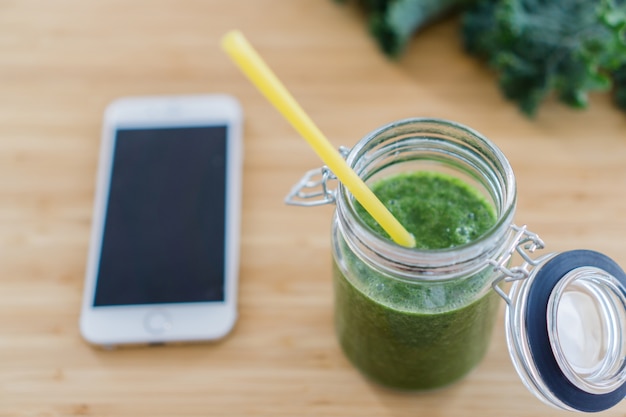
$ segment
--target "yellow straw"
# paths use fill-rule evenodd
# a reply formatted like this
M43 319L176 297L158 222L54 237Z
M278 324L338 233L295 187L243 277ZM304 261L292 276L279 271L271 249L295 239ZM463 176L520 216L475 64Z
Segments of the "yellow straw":
M303 110L271 70L239 31L231 31L222 38L222 47L250 80L311 146L322 160L355 197L397 244L407 247L415 247L415 237L405 229L350 167Z

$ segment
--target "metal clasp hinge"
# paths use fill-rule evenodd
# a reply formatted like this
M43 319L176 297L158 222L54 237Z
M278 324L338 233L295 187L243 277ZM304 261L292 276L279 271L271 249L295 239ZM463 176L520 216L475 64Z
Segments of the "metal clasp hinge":
M515 232L506 251L497 259L488 261L500 275L493 281L492 286L495 291L506 301L510 307L512 301L509 297L499 285L502 281L507 282L511 282L528 278L533 269L545 261L551 254L534 259L530 256L537 250L545 247L543 240L536 234L527 230L526 226L520 226L512 225L511 229ZM519 254L523 261L522 265L513 267L507 267L515 251Z
M335 174L326 166L322 166L321 168L309 170L305 174L292 188L284 200L286 204L308 207L329 204L334 204L336 200L336 188L331 188L329 182L338 180ZM339 151L343 158L346 158L350 150L348 147L340 146Z

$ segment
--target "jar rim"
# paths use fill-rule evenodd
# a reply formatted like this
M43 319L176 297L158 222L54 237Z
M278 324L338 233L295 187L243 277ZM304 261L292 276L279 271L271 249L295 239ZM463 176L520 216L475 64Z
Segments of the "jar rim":
M474 240L454 247L435 249L406 248L374 232L357 214L350 194L346 187L339 183L337 193L337 211L342 215L357 220L349 225L353 233L375 253L382 254L383 262L391 261L395 264L394 271L398 266L403 277L414 278L409 270L416 268L420 273L420 279L444 279L452 276L442 271L450 266L471 263L477 268L484 266L484 260L493 258L498 248L507 237L516 207L516 182L510 163L501 150L492 142L477 131L462 124L443 119L414 117L398 120L384 125L367 134L353 146L346 158L348 165L354 169L372 141L385 136L394 130L409 129L412 135L436 134L441 135L443 130L454 132L467 137L469 142L463 142L467 146L480 146L473 150L482 157L489 159L496 164L491 168L497 171L502 191L500 207L497 208L497 218L495 223L486 231ZM467 269L462 270L467 274Z

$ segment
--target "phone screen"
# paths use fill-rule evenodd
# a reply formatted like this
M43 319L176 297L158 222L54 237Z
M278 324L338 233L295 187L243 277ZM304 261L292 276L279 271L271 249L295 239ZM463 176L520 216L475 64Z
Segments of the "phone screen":
M227 126L196 126L192 127L121 129L116 132L112 171L103 234L101 255L97 271L94 306L109 306L224 301L224 296Z

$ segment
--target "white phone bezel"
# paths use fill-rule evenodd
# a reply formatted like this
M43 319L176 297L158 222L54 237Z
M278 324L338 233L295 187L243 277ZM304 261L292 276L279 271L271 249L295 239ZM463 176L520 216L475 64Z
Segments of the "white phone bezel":
M237 285L239 269L239 247L241 204L242 160L242 112L238 101L228 94L129 97L116 100L109 105L104 114L91 235L80 321L80 332L87 342L97 345L137 344L211 340L223 337L233 328L237 317ZM97 307L93 306L110 182L116 131L121 128L179 127L196 126L227 125L226 219L225 264L225 302L203 302Z

